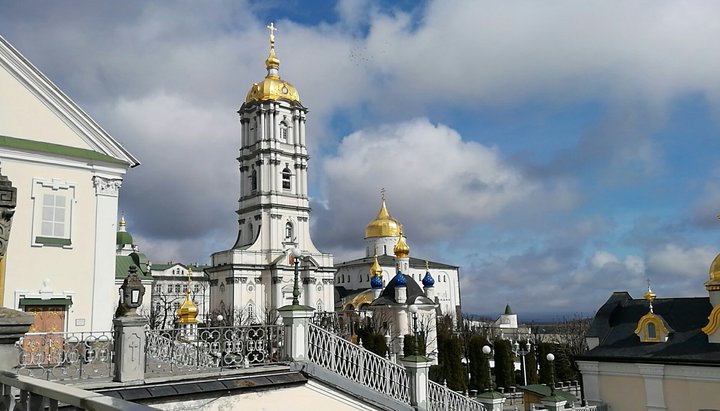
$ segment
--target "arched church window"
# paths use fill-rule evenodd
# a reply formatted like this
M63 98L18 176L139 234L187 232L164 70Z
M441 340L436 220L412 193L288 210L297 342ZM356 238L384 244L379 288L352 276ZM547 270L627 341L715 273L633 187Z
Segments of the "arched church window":
M280 132L279 139L279 140L283 142L287 142L288 132L288 127L286 123L282 122L281 121L279 132Z
M258 183L257 178L257 171L254 169L253 168L251 175L251 188L254 192L255 191L257 190Z
M253 239L253 227L252 223L249 223L248 225L249 241L252 241Z
M656 325L654 323L650 322L647 325L647 338L650 339L657 339Z
M292 241L294 238L294 228L292 223L291 222L287 222L285 228L285 237L286 241Z
M322 300L319 299L316 304L316 307L317 311L323 311L323 305Z
M359 274L359 282L360 282L364 281L362 279L362 274Z
M255 318L255 308L252 302L249 302L247 306L247 311L248 319L252 322Z
M291 189L291 183L290 179L292 174L287 164L286 163L286 167L283 169L282 174L282 185L283 189L287 190Z

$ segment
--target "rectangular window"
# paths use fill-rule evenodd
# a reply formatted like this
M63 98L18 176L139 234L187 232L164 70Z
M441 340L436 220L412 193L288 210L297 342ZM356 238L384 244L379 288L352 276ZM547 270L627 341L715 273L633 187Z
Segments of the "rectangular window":
M72 213L75 200L75 188L74 184L58 180L34 179L32 191L33 207L33 246L61 246L65 248L70 248L72 244Z
M168 291L166 292L171 293L173 292L173 285L171 284L170 283L167 287Z

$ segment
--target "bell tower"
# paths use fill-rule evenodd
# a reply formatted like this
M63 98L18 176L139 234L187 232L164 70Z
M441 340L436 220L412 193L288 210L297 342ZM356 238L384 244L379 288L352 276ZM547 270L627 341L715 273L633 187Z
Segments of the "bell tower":
M306 145L305 123L308 109L302 105L296 88L278 75L280 62L275 53L275 27L272 23L268 26L270 37L269 54L265 62L267 73L263 80L252 85L238 112L240 119L240 147L238 159L240 175L237 238L232 249L213 254L212 268L208 270L211 277L211 302L221 312L220 301L226 306L231 302L236 309L248 304L251 296L258 310L274 310L287 303L287 288L292 280L294 267L289 261L289 250L296 247L302 253L300 268L303 285L301 303L317 309L333 310L333 282L334 272L332 255L318 251L310 237L307 171L309 158ZM216 287L219 298L212 298L212 289Z

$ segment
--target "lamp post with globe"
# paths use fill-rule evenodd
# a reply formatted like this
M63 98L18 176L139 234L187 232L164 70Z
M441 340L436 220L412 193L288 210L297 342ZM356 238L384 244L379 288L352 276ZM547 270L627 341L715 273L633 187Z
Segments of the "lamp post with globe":
M294 266L294 277L293 296L292 305L295 306L299 305L299 298L300 294L298 272L300 258L302 255L300 249L293 247L290 251L292 259Z
M520 355L522 359L522 363L523 377L524 385L527 386L527 375L526 368L525 357L531 350L531 345L529 339L522 347L517 339L513 345L513 351L515 355Z

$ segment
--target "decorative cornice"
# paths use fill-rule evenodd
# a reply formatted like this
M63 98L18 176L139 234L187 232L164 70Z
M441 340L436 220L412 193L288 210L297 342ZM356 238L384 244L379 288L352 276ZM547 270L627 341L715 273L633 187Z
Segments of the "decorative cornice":
M93 176L93 183L96 190L96 195L101 195L117 197L119 189L122 184L122 179L108 179L103 177L97 176Z

